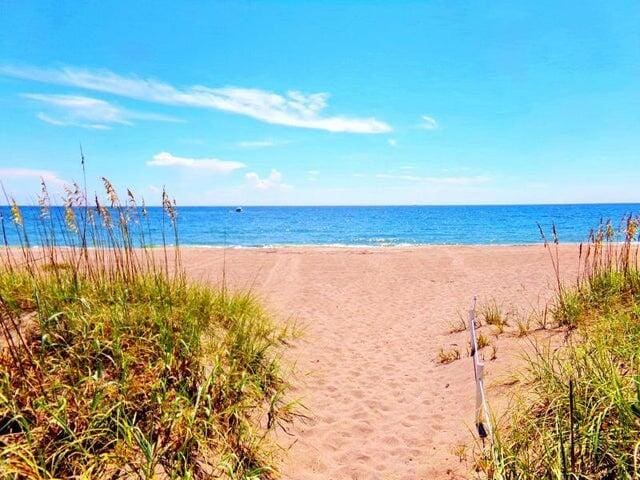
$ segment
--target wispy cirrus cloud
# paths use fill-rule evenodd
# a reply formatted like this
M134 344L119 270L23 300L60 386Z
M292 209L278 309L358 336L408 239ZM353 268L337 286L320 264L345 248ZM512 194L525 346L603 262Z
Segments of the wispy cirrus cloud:
M421 122L418 127L422 129L431 130L437 129L438 127L438 123L435 118L426 115L422 115L421 118Z
M134 111L123 108L101 99L78 95L48 94L39 94L32 93L21 95L25 98L35 101L48 107L51 111L38 113L37 118L47 123L58 126L74 126L95 129L108 129L115 125L133 125L135 121L149 121L178 122L182 121L174 117L154 113Z
M487 176L449 176L443 177L427 176L384 174L376 174L376 178L384 179L401 180L436 185L449 185L466 186L482 184L490 182L492 179Z
M235 161L229 161L212 158L191 158L175 156L168 152L161 152L153 156L152 160L148 161L146 165L157 167L178 167L203 171L219 174L229 173L239 169L246 168L246 164Z
M46 123L57 126L70 126L70 123L57 118L54 118L48 115L43 112L39 112L36 116L37 118ZM101 129L99 128L108 129L109 127L102 125L77 125L82 127Z
M245 175L247 183L250 187L256 190L266 191L267 190L289 190L293 188L292 186L283 182L282 174L277 169L272 169L268 177L262 178L255 172L250 172Z
M69 86L107 93L137 100L168 105L214 109L247 116L267 123L301 128L316 129L334 132L342 132L368 134L384 133L392 130L390 125L374 118L360 118L340 116L322 116L323 112L327 106L328 93L305 94L297 91L288 91L284 95L258 89L232 87L214 88L198 85L186 87L177 87L161 81L133 76L123 76L107 70L93 70L69 67L57 68L23 67L8 65L0 65L0 75L52 84Z

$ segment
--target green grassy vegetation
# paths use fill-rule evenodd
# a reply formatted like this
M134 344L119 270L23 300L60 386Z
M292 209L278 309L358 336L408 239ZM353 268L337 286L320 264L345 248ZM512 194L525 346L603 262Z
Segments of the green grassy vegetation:
M494 298L491 302L481 305L480 310L480 318L482 322L487 325L491 325L495 327L497 332L501 334L504 330L504 327L508 325L507 321L502 311L501 307Z
M111 184L105 180L108 208L98 201L90 208L80 188L67 192L63 219L54 218L45 185L41 194L38 249L33 248L19 207L13 203L12 222L22 238L21 248L3 248L0 274L0 479L90 478L94 479L151 478L191 479L208 478L276 478L278 448L269 440L268 431L291 421L295 411L285 398L289 387L279 362L280 349L290 336L287 330L276 325L249 294L232 294L224 288L217 290L189 282L180 265L175 204L163 193L167 233L174 246L145 247L145 207L138 207L130 191L123 206Z
M529 358L523 380L524 388L505 417L506 425L499 425L492 445L479 460L479 468L491 479L615 479L640 478L640 271L638 267L638 229L640 217L628 217L617 234L608 222L593 232L589 244L580 247L580 273L576 285L566 286L561 282L556 232L552 242L545 242L556 269L558 292L551 310L557 327L564 327L566 340L560 348L537 347L535 354Z

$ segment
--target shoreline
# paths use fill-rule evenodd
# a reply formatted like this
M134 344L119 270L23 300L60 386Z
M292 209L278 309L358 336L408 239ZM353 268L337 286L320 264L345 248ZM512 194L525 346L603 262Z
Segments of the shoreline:
M193 249L232 249L236 250L249 249L261 250L264 249L274 249L278 250L289 249L334 249L345 250L352 249L356 250L367 249L414 249L452 247L529 247L543 245L543 242L537 243L497 243L485 244L463 243L406 243L379 245L357 244L278 244L257 246L237 245L200 245L192 244L179 246L182 248ZM579 241L574 243L564 243L564 245L579 245Z
M337 250L342 251L351 249L356 250L370 249L375 250L417 250L433 248L520 248L544 246L544 242L534 242L532 243L445 243L403 244L375 245L357 244L278 244L258 246L248 245L218 245L196 244L180 244L178 248L188 250L254 250L258 251L269 250ZM559 242L559 247L576 247L580 245L590 245L588 241L582 242ZM0 249L6 248L11 249L21 249L22 245L0 245ZM53 247L59 249L82 248L79 246L57 245ZM39 245L33 245L27 248L34 250L39 250L51 247ZM165 247L159 245L144 247L150 250L160 250ZM175 245L167 244L166 249L174 249ZM625 242L611 242L612 245L621 245ZM142 247L134 247L134 250L138 250ZM95 247L87 247L90 251ZM554 245L550 241L547 245Z

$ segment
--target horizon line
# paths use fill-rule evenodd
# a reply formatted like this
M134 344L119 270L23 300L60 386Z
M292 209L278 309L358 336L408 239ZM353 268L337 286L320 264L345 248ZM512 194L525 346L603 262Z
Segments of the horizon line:
M564 202L532 203L468 203L430 204L426 203L422 204L415 203L399 204L220 204L184 205L178 204L176 208L236 208L240 207L245 208L320 208L324 207L329 208L360 207L503 207L536 206L584 206L607 205L640 205L640 200L636 201L620 201L598 202ZM19 207L30 207L41 208L38 204L18 204ZM162 204L146 204L146 207L158 208L162 208ZM5 203L0 203L0 207L11 207L11 204ZM64 207L64 204L53 204L48 207ZM82 206L75 206L75 208L85 208ZM95 205L89 205L92 209Z

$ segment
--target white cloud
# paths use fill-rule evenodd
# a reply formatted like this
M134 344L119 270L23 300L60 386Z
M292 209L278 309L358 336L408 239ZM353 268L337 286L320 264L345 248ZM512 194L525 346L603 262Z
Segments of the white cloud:
M56 173L50 170L39 169L21 168L0 168L0 178L32 178L43 179L46 181L61 181L61 180Z
M15 167L17 168L0 168L0 183L6 183L8 186L8 191L11 191L13 186L15 192L20 196L22 201L29 201L28 196L24 195L24 191L25 181L38 183L42 180L50 186L58 187L49 193L60 193L62 188L67 182L60 178L56 172L50 170L25 168Z
M282 182L282 175L277 169L272 169L268 177L262 179L256 172L250 172L245 175L246 180L249 186L254 189L263 191L270 190L287 190L293 188L292 186Z
M228 173L238 169L246 168L245 164L235 161L227 161L214 158L202 158L198 159L175 156L167 152L161 152L153 156L153 160L148 161L146 165L164 167L178 167L202 170L214 173Z
M388 132L392 130L388 124L373 118L358 118L338 116L321 116L327 105L328 94L324 93L305 94L295 91L279 94L257 89L231 87L214 88L198 85L180 88L156 80L122 76L107 70L90 70L70 67L60 68L17 67L8 65L0 65L0 75L54 84L70 86L87 89L154 103L221 110L247 116L268 123L302 128L317 129L333 132L365 133L371 134Z
M438 124L436 120L432 117L424 115L421 116L422 122L419 126L420 128L429 130L433 130L437 128L438 128Z
M57 119L53 118L49 116L42 112L41 112L37 114L37 118L46 123L57 126L66 126L69 124Z
M308 180L314 182L318 180L318 176L320 172L317 170L310 170L306 173L308 173Z
M63 120L58 118L54 118L48 115L43 112L40 112L35 116L39 119L44 122L52 125L65 127L70 126L99 130L110 130L112 127L102 124L86 124L78 123L67 120Z
M37 114L37 118L47 123L58 126L75 126L96 129L109 129L111 125L133 125L133 120L140 120L174 122L179 122L179 119L165 115L127 110L103 100L85 96L75 95L43 94L22 94L23 97L45 104L54 110L55 114L41 112Z
M397 145L397 140L393 138L389 138L391 139L388 139L388 144L392 147L396 147Z
M436 185L450 185L465 186L483 184L491 181L491 178L486 176L459 176L455 177L451 176L447 177L425 177L410 175L377 174L375 178L401 180L431 184Z

